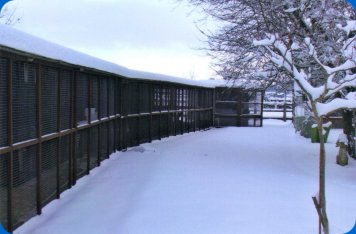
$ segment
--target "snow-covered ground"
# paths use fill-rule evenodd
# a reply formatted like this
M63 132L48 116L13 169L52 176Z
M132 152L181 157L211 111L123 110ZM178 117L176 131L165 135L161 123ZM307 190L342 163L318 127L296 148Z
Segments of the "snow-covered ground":
M15 233L58 234L104 233L127 234L195 234L278 233L318 233L318 217L311 198L318 191L318 144L311 144L309 139L296 135L290 123L285 123L275 120L265 120L263 128L238 128L234 127L215 129L173 137L136 147L113 155L89 175L81 179L74 188L63 193L60 200L55 200L43 209L43 214L32 219L16 230ZM327 205L331 228L331 233L346 233L353 227L356 219L356 163L353 159L348 166L342 167L335 164L337 149L333 143L339 130L334 130L327 145Z

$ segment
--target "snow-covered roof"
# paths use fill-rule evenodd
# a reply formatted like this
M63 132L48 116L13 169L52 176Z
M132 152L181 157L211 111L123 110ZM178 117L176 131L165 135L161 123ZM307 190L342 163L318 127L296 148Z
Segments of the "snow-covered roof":
M45 40L5 25L0 25L0 47L4 47L21 51L34 55L61 62L97 70L122 76L129 78L135 78L139 79L163 81L183 84L197 86L208 87L212 88L213 86L207 83L194 80L187 79L165 75L139 71L126 68L117 64L99 59L94 57Z
M240 83L241 82L235 80L235 81L230 80L218 79L211 78L211 79L206 80L202 80L201 82L214 87L232 87L236 88L244 86Z

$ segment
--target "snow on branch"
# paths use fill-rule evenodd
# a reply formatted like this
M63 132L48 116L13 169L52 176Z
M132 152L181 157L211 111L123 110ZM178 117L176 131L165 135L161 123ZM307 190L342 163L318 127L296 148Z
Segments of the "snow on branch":
M345 109L356 109L356 100L354 99L345 99L338 98L334 99L328 103L317 103L316 105L319 116L325 116L329 114L338 110ZM352 94L350 98L352 98L352 95L355 99L355 93Z
M348 60L346 62L334 68L329 67L324 65L325 66L323 66L326 71L329 75L335 73L342 71L350 70L351 69L356 67L356 65L354 61Z
M344 27L340 24L337 25L338 28L345 31L347 34L348 35L349 35L351 31L355 31L356 29L356 20L350 20L346 22L346 26L344 26Z

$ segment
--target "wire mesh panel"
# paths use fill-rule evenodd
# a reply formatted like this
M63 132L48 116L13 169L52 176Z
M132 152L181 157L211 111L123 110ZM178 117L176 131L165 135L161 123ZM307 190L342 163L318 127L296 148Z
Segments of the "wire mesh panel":
M116 88L115 93L115 114L121 114L121 81L117 79L115 79L115 90Z
M168 122L169 126L169 135L171 135L171 136L176 134L175 131L176 124L175 119L175 113L171 113L168 115L169 121L168 119L169 123Z
M139 145L138 134L138 129L139 131L138 124L138 118L132 118L128 119L128 129L127 133L128 145L130 147Z
M138 83L134 82L130 82L128 85L128 96L126 101L127 101L128 114L138 114L139 112L139 94Z
M188 111L184 111L182 114L183 130L183 132L186 132L184 133L188 132L189 123L188 120L189 120Z
M13 157L13 212L13 218L14 226L17 227L25 222L36 214L36 187L37 183L36 176L36 164L37 146L32 146L27 148L26 148L15 151Z
M116 119L115 121L116 127L115 131L116 130L114 134L115 134L115 149L117 150L121 150L121 135L120 137L121 128L120 119Z
M8 211L7 207L8 203L8 160L8 154L3 154L5 155L0 155L0 222L4 228L7 228L8 222Z
M47 135L45 134L53 133L57 131L57 108L58 86L58 80L59 74L58 70L50 67L43 67L41 70L41 104L42 126L42 135Z
M139 120L139 125L140 123L139 129L140 139L140 143L144 143L149 141L149 137L150 123L150 117L148 116L144 116L146 117L141 117Z
M108 105L109 116L111 116L115 114L115 83L114 79L110 78L108 78Z
M108 124L107 122L108 126L108 148L109 152L108 153L109 155L114 152L114 122L112 121L111 120Z
M75 170L77 179L85 175L87 170L88 150L88 143L89 145L88 138L88 131L86 130L81 130L83 131L79 131L76 135L76 147L75 154L76 166Z
M13 121L14 131L13 136L14 142L19 142L35 138L37 134L36 123L37 120L36 115L36 68L34 64L27 63L16 61L13 65Z
M90 128L90 165L90 170L98 165L98 143L99 131L98 126L93 126L95 127Z
M53 140L42 143L42 149L41 172L41 197L42 207L48 203L52 200L56 198L57 186L57 139Z
M108 116L108 91L107 82L107 78L103 77L101 77L99 78L100 94L100 114L99 118L103 118Z
M154 85L152 90L153 102L152 110L154 111L158 111L160 110L161 100L161 90L159 85Z
M154 140L159 139L160 125L160 119L159 115L153 115L152 118L152 140Z
M8 104L7 106L8 100L8 79L9 71L8 67L9 63L7 59L3 58L0 58L0 111L0 147L8 145L8 129L7 125L8 121Z
M63 130L68 129L72 126L70 126L71 122L71 87L72 85L73 75L71 71L66 71L66 70L62 72L62 76L60 80L60 130Z
M69 187L70 173L70 166L69 168L70 163L70 159L71 145L70 141L71 137L70 135L66 135L66 136L60 138L59 155L59 175L60 181L59 179L60 187L60 191L62 192L68 188Z
M146 113L150 112L150 85L145 83L140 83L139 86L140 95L139 99L140 97L139 103L140 101L140 112L142 113Z
M108 136L107 131L108 133L107 124L106 125L105 123L100 125L100 158L101 161L107 158L108 154L107 149L108 145Z
M167 87L163 87L161 90L161 110L166 111L169 109L170 99L170 89Z
M77 124L78 126L89 123L88 122L88 94L88 76L84 73L79 73L76 79L76 118Z
M98 119L99 101L99 82L97 77L91 76L93 77L90 77L91 86L90 101L91 106L90 107L90 115L91 121L94 121Z
M160 126L161 132L161 137L166 137L170 136L168 134L168 114L161 114Z

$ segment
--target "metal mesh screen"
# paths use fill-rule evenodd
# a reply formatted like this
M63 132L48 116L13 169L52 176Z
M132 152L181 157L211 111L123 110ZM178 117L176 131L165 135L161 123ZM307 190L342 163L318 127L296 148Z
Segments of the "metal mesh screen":
M107 82L107 78L103 77L101 77L99 78L100 86L100 118L103 118L108 116L108 91Z
M115 81L111 78L109 78L108 81L108 95L109 107L108 105L109 116L111 116L115 114Z
M114 122L112 121L111 120L108 124L108 145L109 155L114 152Z
M160 123L160 119L159 115L156 115L152 116L152 140L154 140L159 139Z
M121 130L120 119L117 119L115 123L116 125L116 130L114 134L115 134L115 149L117 150L121 150L121 141L120 134Z
M98 164L98 143L99 131L97 126L90 128L90 167L91 169L96 167Z
M160 122L161 128L160 126L161 132L161 137L168 137L168 114L161 114L161 118Z
M143 113L148 113L150 110L150 86L149 84L141 83L139 85L140 97L140 101L139 99L140 105L140 112Z
M44 67L41 71L41 103L42 125L42 135L47 135L45 134L53 133L57 131L57 108L58 86L58 80L59 74L58 70L50 67Z
M138 118L132 118L128 119L128 129L127 133L128 141L128 146L134 146L139 145L138 134Z
M183 131L186 132L188 132L188 128L189 122L188 123L189 119L188 112L186 111L185 110L182 114L183 127Z
M73 77L72 73L69 71L62 71L62 76L60 80L60 130L63 130L68 129L72 126L70 126L71 122L71 85Z
M13 136L14 142L19 142L35 138L37 133L36 124L36 70L35 65L27 63L15 61L13 65L13 118L14 134Z
M46 205L48 203L56 197L57 187L57 140L53 140L42 143L42 149L41 172L41 194L42 206Z
M138 83L134 82L130 82L128 86L128 100L127 98L128 106L128 114L138 114L139 112L138 107L139 109L138 100L139 102L139 98Z
M8 145L8 94L8 73L9 75L8 66L8 60L4 58L0 58L0 111L0 147L2 147Z
M83 73L79 73L77 77L76 84L76 114L77 126L81 125L89 123L88 122L88 79L87 75Z
M165 111L169 109L170 99L170 90L166 87L165 87L161 89L161 110Z
M98 78L96 77L92 77L90 78L91 82L91 94L90 99L91 97L90 104L91 102L90 112L91 116L91 121L97 120L98 119L99 97L99 85Z
M146 117L141 117L139 121L140 126L139 127L140 143L144 143L149 141L149 137L150 121L150 117L148 116Z
M107 152L108 142L108 137L107 130L108 132L107 125L105 124L101 124L100 127L100 159L101 161L107 158L108 154Z
M88 143L89 145L88 138L88 134L87 130L81 130L83 131L79 131L76 135L76 148L75 152L76 168L75 170L77 179L85 175L87 170L88 150Z
M115 91L115 113L117 114L121 114L121 89L120 91L121 87L121 83L120 80L116 80L115 83L116 90Z
M61 192L65 190L69 187L70 173L70 169L69 165L71 145L70 140L71 136L70 135L66 135L66 136L60 138L59 157L59 176L60 190Z
M158 85L154 85L153 88L152 92L153 98L153 102L152 111L158 111L160 110L161 100L161 94L160 90L161 91L159 86Z
M8 210L7 208L8 202L8 156L7 154L3 155L0 155L0 222L4 228L6 228L8 224Z
M171 114L169 114L169 133L170 135L174 135L176 134L175 129L176 125L175 118L175 114L173 113Z
M36 177L36 164L37 146L34 146L26 148L14 152L13 159L13 200L13 218L14 226L16 227L22 224L32 217L36 215L36 186L37 182Z

